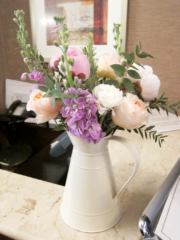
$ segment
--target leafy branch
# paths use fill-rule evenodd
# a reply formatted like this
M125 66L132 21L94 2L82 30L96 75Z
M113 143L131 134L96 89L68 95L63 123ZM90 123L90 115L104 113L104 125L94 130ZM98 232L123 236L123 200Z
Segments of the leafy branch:
M18 25L19 29L18 31L17 29L17 42L18 42L21 49L22 49L21 54L24 59L24 61L28 67L30 72L32 72L33 69L35 69L40 72L44 74L45 75L49 75L47 76L51 77L47 70L48 68L48 66L44 63L44 59L42 55L38 53L39 52L35 49L31 48L31 45L27 43L28 32L25 29L24 14L23 10L18 10L14 12L14 13L16 17L12 20Z
M147 109L148 112L151 113L151 109L155 109L159 112L160 112L160 108L164 110L164 112L165 110L168 116L168 108L172 109L175 113L178 118L178 114L177 112L179 108L180 110L180 102L171 104L169 104L169 102L168 98L164 97L165 93L163 93L159 98L155 98L155 99L149 102L149 107Z
M158 142L160 147L161 147L162 143L164 142L164 138L168 137L168 135L158 134L157 131L150 131L156 126L150 126L146 128L145 129L145 125L142 125L141 127L134 129L133 130L136 134L140 134L143 140L144 138L149 139L147 138L152 139L156 142ZM118 127L115 129L122 130L127 130L130 134L132 130L124 129L125 128L119 127Z
M83 53L86 55L89 61L90 65L90 75L88 79L88 80L85 81L85 88L89 90L89 92L92 92L92 89L94 89L94 87L98 85L98 78L96 73L97 71L97 66L94 58L96 54L95 50L93 46L93 36L89 34L88 37L87 45L86 46L82 48Z

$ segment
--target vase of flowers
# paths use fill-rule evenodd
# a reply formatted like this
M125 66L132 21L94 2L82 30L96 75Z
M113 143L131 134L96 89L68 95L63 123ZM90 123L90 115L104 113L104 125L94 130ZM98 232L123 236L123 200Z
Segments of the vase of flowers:
M69 133L69 136L73 144L73 150L64 193L60 208L61 215L64 221L70 226L80 231L87 232L100 232L112 227L120 220L122 213L122 206L120 193L133 177L139 168L140 163L139 154L134 146L124 138L110 135L103 138L96 144L85 141ZM116 185L110 159L109 160L108 145L109 140L116 141L124 145L133 155L135 163L133 173L123 187L118 192Z
M63 16L59 16L54 17L56 24L54 32L59 35L62 45L55 39L54 44L57 48L57 54L51 59L49 64L45 63L43 56L39 53L37 49L31 47L27 42L27 31L25 30L24 15L24 11L18 10L15 14L14 22L18 24L19 28L17 32L17 41L22 49L21 54L29 69L29 73L22 73L21 80L29 80L37 82L37 86L33 89L27 104L27 110L33 110L37 115L36 119L37 123L41 123L54 119L56 123L54 131L67 130L74 147L74 148L63 199L61 206L61 214L66 223L78 230L90 232L95 232L104 230L114 225L121 218L121 209L119 195L122 189L118 192L116 188L112 170L107 149L107 145L109 140L117 141L125 145L131 152L135 160L135 164L134 171L128 182L130 181L138 169L139 165L139 157L136 149L125 139L113 135L116 130L126 130L129 132L133 131L145 138L152 138L161 146L166 136L159 134L153 130L154 126L145 127L148 121L148 116L154 108L159 112L161 108L168 113L168 108L171 108L177 115L177 111L180 107L180 102L176 103L170 103L163 93L158 99L158 94L160 86L160 80L153 72L152 68L139 63L139 59L153 56L142 51L141 41L136 46L135 52L130 53L122 52L121 47L122 39L120 39L120 24L115 24L113 29L115 44L114 43L115 52L111 54L105 53L96 53L93 44L93 38L90 34L87 39L87 45L81 49L69 46L68 43L69 32Z

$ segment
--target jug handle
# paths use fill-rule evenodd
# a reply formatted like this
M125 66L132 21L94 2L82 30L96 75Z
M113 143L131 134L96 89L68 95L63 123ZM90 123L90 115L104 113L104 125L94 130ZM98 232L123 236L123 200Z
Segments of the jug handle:
M140 157L138 152L134 145L132 144L126 139L122 137L118 136L110 136L112 137L108 139L111 140L119 142L125 146L131 153L134 159L135 165L134 164L134 169L130 177L127 181L122 187L119 191L115 196L114 198L118 196L120 193L131 180L134 176L138 170L140 165Z

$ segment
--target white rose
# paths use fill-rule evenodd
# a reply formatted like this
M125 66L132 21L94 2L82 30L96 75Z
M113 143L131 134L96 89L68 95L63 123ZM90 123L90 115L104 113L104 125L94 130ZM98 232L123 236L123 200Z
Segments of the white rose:
M144 64L144 68L136 64L132 64L139 70L137 71L141 77L141 79L134 79L130 77L129 77L130 79L133 83L138 82L140 87L141 93L142 98L146 101L150 101L157 97L159 90L160 86L160 82L159 78L155 75L154 76L152 67L145 65Z
M126 97L123 97L122 103L114 108L115 115L114 117L112 113L112 119L115 124L126 129L134 129L142 125L147 123L147 119L148 115L147 111L145 107L145 103L142 101L135 95L128 93L127 93Z
M101 115L107 110L109 110L116 106L117 106L121 103L123 94L123 92L119 90L119 89L112 85L105 84L101 84L97 86L93 89L93 94L95 98L98 105L98 111Z

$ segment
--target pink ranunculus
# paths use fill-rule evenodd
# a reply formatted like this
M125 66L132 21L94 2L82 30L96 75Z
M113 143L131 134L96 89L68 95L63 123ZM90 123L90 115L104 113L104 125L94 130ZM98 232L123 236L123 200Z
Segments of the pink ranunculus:
M62 103L60 102L56 102L54 108L53 107L51 103L51 97L47 98L43 98L43 95L46 93L39 90L40 89L35 89L35 91L34 89L30 95L30 98L28 102L26 107L27 111L33 110L31 111L33 111L37 114L36 121L38 124L41 123L46 122L52 119L56 118L62 106Z
M50 67L54 69L56 71L58 71L59 70L57 66L61 60L60 54L56 54L52 59L51 57L50 63Z
M115 124L126 129L134 129L142 125L147 123L148 114L146 108L145 103L138 98L137 96L130 93L127 93L126 97L123 97L123 100L121 104L115 107L114 108L115 117L112 113L112 119Z
M73 58L74 60L74 65L73 67L69 65L70 72L71 71L73 71L73 75L78 77L80 79L87 80L89 78L90 74L90 65L89 61L87 57L80 49L73 47L69 47L67 53L67 55L68 59Z

